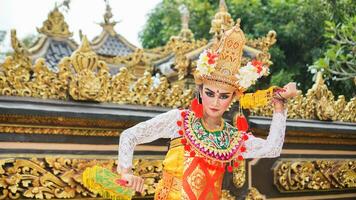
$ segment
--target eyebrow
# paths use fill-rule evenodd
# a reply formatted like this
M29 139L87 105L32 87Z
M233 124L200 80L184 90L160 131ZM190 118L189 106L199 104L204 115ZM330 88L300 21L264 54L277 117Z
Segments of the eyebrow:
M221 95L230 95L232 93L229 92L225 92L227 93L218 93ZM208 88L204 88L210 92L213 92L214 94L216 93Z

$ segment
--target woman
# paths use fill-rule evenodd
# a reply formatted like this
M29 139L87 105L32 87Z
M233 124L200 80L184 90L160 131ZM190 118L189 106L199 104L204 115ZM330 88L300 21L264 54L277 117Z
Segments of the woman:
M260 77L268 73L268 69L259 62L250 63L246 66L240 68L243 47L245 42L244 34L239 27L235 26L225 34L221 41L200 56L195 74L195 81L198 86L198 98L193 101L192 111L175 109L157 116L126 130L121 134L119 150L119 163L118 170L127 181L129 186L140 192L143 192L143 178L132 175L132 160L134 147L138 144L150 142L160 138L171 138L171 144L163 164L163 176L157 187L155 199L219 199L221 195L221 188L222 180L225 169L229 171L238 166L239 162L245 158L275 157L280 155L284 139L286 117L285 100L296 95L296 83L288 83L283 90L275 91L272 100L274 107L274 112L269 135L267 139L256 138L250 134L246 133L246 128L242 125L239 130L224 121L222 117L235 98L240 99L244 91ZM244 119L238 122L243 123Z

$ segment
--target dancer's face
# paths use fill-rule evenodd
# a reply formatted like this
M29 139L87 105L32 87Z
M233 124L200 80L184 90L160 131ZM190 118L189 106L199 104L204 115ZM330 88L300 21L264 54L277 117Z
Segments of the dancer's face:
M223 114L228 108L230 104L234 97L234 93L233 90L228 90L222 89L214 85L210 84L204 84L202 90L200 90L200 92L202 100L204 115L208 115L210 117L221 117Z

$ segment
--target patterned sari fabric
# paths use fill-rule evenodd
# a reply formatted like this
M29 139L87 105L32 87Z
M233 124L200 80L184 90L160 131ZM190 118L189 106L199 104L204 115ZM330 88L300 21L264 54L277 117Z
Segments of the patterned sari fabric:
M196 118L193 112L186 112L186 114L182 114L183 118L183 123L176 123L184 128L183 137L172 140L170 149L164 161L164 171L162 180L160 182L156 192L155 199L168 199L207 200L212 200L219 199L221 195L221 191L222 181L225 170L226 163L230 162L237 157L239 151L243 145L244 140L241 138L242 134L235 128L224 122L221 130L210 131L206 129L200 119Z

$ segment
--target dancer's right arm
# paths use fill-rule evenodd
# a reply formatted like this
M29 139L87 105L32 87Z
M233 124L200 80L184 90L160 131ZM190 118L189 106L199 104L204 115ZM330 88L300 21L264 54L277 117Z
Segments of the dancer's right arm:
M118 155L118 166L117 170L128 182L128 186L133 187L136 191L143 192L143 178L132 175L132 162L134 149L137 144L148 143L160 138L174 138L178 136L178 132L179 128L176 123L177 121L181 119L180 111L177 109L175 109L159 115L149 120L140 123L122 132L120 136L119 150Z

